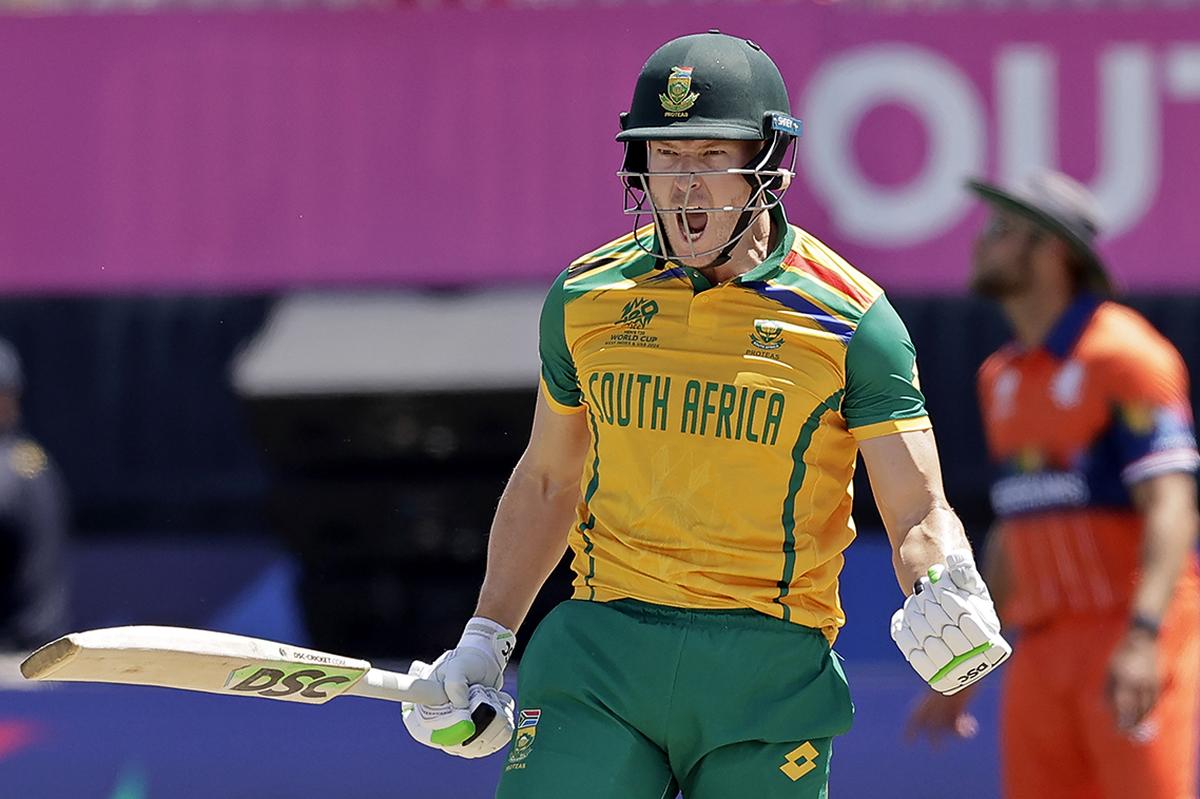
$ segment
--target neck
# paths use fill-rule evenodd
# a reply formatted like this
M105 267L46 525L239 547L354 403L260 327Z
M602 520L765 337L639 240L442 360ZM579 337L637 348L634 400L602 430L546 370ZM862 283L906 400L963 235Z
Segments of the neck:
M1051 293L1029 292L1020 296L1002 299L1001 304L1004 313L1011 325L1016 339L1024 349L1032 349L1042 345L1051 330L1073 301L1073 297L1066 293L1057 294Z
M714 285L730 280L749 271L764 262L774 250L783 232L773 222L768 212L763 212L739 239L729 259L719 266L700 268L699 271Z

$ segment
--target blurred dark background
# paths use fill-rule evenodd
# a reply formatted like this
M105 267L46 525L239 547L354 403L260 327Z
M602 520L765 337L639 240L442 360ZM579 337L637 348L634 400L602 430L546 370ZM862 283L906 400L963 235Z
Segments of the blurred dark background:
M301 568L298 595L314 646L372 656L419 656L402 642L453 641L470 611L482 576L488 527L500 492L528 437L534 389L364 392L261 397L239 396L229 380L233 357L264 325L272 305L269 296L164 298L10 299L0 302L0 335L17 344L28 360L27 427L55 456L71 488L76 536L79 541L201 539L230 544L267 539L295 556ZM969 298L899 296L892 300L909 327L920 357L922 384L935 425L949 497L977 542L991 519L987 495L989 472L975 400L974 373L984 358L1007 338L1007 327L992 304ZM1135 295L1127 299L1176 343L1193 371L1200 367L1200 298ZM864 470L857 474L855 516L863 537L883 536ZM569 592L569 570L560 567L534 611L531 623Z

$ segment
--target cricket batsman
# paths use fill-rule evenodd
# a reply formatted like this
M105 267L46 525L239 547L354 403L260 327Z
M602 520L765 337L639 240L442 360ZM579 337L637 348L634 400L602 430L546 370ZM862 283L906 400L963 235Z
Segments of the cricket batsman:
M792 117L787 89L773 61L755 43L712 31L671 40L652 54L638 77L630 109L620 117L628 214L634 216L634 232L581 256L562 273L549 291L540 320L541 387L531 438L502 496L491 531L487 569L476 611L457 646L418 671L442 682L451 704L437 707L407 706L404 721L415 739L457 756L479 757L509 745L498 794L503 799L663 799L681 790L688 799L825 797L833 738L850 728L854 707L833 643L845 619L837 592L844 551L853 539L851 478L861 451L894 551L895 576L908 597L890 621L893 638L922 680L941 693L956 692L989 674L1010 653L960 524L944 497L937 455L908 333L878 285L785 217L781 199L792 179L800 121ZM521 662L519 711L499 692L520 625L542 584L568 547L573 555L574 593L539 624ZM474 724L469 715L488 705L497 713L491 724Z

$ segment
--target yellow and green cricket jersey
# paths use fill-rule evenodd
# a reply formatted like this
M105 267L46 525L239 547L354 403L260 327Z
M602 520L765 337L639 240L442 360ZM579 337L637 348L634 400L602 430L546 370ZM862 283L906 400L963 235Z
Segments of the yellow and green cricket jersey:
M844 620L837 589L844 551L855 535L850 506L858 440L929 427L909 335L879 287L807 232L787 224L780 207L771 216L784 235L767 260L741 276L713 286L698 271L653 258L637 245L635 234L653 251L651 225L576 260L554 283L541 314L542 393L556 413L586 413L591 436L576 519L569 536L573 559L575 598L602 601L625 598L685 608L748 608L824 631L831 641Z

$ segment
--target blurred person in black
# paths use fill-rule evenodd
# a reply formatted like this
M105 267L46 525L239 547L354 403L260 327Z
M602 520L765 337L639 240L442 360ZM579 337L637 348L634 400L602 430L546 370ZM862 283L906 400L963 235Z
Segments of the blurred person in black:
M65 556L67 513L65 493L58 473L43 448L21 429L22 367L16 351L7 341L0 339L0 650L23 650L33 648L63 633L66 619L67 583Z

